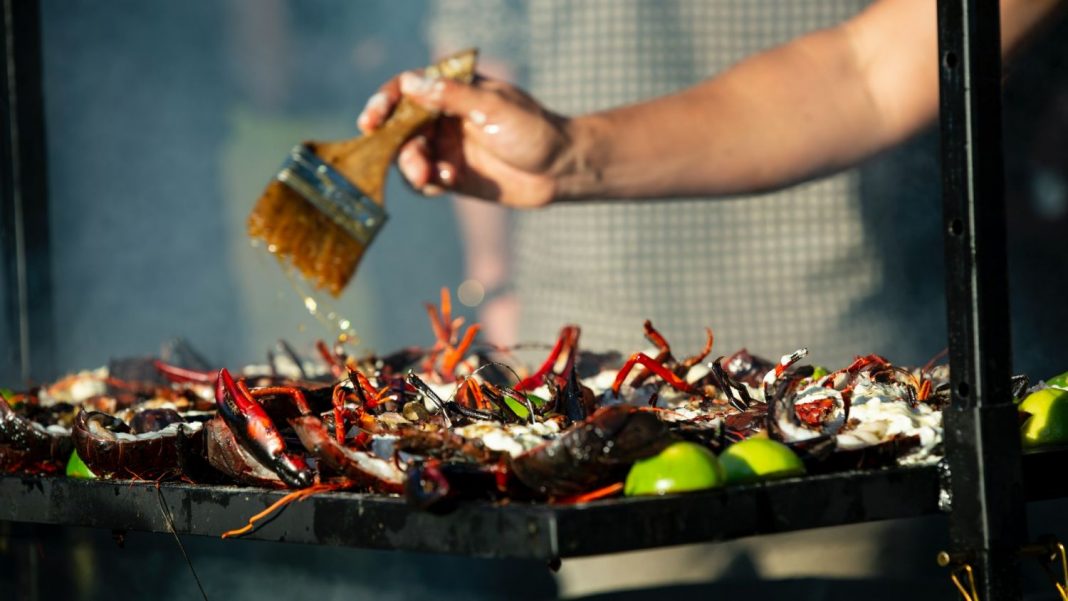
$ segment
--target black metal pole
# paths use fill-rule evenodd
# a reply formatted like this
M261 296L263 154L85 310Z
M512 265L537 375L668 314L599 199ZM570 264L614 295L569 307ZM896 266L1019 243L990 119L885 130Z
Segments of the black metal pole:
M32 379L50 376L54 365L54 336L51 271L49 247L46 162L42 76L40 10L39 0L2 0L3 19L0 37L3 46L4 60L0 67L2 138L0 142L0 246L2 250L0 257L0 295L4 299L0 331L0 384L21 385Z
M1001 68L999 6L997 0L938 0L938 12L944 227L949 350L954 400L945 413L946 458L949 466L951 499L950 534L954 550L975 568L980 596L984 601L1021 598L1017 551L1026 536L1018 423L1010 392L1011 358L1008 299L1001 117Z

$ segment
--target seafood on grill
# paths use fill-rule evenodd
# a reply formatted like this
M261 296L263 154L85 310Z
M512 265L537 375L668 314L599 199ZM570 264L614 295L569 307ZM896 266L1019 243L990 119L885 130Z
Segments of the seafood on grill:
M321 420L314 416L309 415L295 418L290 422L305 449L321 463L321 471L327 468L350 483L354 487L365 487L382 493L400 493L405 482L405 473L392 461L376 456L371 452L352 449L337 441L326 428Z
M279 395L291 398L296 411L302 416L310 415L311 411L302 390L295 387L259 387L254 394L241 379L236 381L226 369L221 369L215 385L218 414L242 450L248 452L261 466L265 466L277 475L280 480L290 487L299 488L310 486L314 481L314 474L302 455L288 450L279 430L264 408L255 398L271 395ZM208 456L213 465L219 465L212 455Z
M204 453L203 421L188 421L173 409L158 409L148 408L133 412L128 422L118 417L97 411L85 410L78 413L73 428L74 445L79 456L93 473L104 477L155 480L180 477L187 470L187 464L196 462Z
M822 446L822 453L837 451L841 460L844 456L854 457L857 467L880 462L887 453L900 464L929 462L940 455L942 440L941 409L947 401L942 393L948 382L948 369L930 366L917 370L909 370L893 365L883 357L872 355L857 358L852 364L840 370L822 375L816 374L811 368L791 369L793 365L807 354L807 349L801 349L783 358L764 378L764 386L768 400L768 432L772 437L787 443L804 443L826 438L831 444Z
M622 480L628 468L636 461L656 454L673 442L667 427L654 412L623 405L600 408L587 419L575 425L559 436L512 458L509 464L517 478L533 490L554 497L574 495Z
M918 370L899 367L870 354L835 372L802 364L808 352L802 348L773 363L743 349L727 355L713 356L714 334L708 329L704 347L679 354L649 320L642 327L652 348L627 355L588 352L581 347L581 328L565 324L541 362L526 371L508 351L478 341L479 327L453 315L445 291L439 304L426 306L435 342L424 348L407 348L386 356L358 356L342 346L319 342L308 360L284 342L269 350L266 364L232 371L199 361L149 358L112 362L106 368L76 374L0 403L0 471L34 473L60 471L73 449L98 477L239 484L293 490L290 501L333 489L402 496L418 507L442 512L463 500L577 502L612 494L634 462L656 454L674 441L689 440L717 452L752 436L769 436L794 448L812 472L937 461L942 453L941 411L948 401L948 368L934 361Z
M74 409L69 403L56 403L42 406L38 399L30 395L18 395L13 400L14 406L6 399L0 396L0 472L53 473L60 471L69 458L72 446L70 424Z

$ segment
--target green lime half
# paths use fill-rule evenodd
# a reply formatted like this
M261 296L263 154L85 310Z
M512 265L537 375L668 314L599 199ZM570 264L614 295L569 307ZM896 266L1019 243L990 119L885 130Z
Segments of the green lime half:
M1065 372L1058 375L1052 377L1046 380L1046 383L1048 386L1065 389L1068 389L1068 372Z
M656 456L640 460L633 465L625 481L624 494L628 496L641 495L655 495L702 490L722 486L724 482L722 467L714 454L703 446L690 442L678 442L669 446Z
M720 456L720 461L724 469L727 481L730 484L801 475L805 474L805 468L799 457L787 446L777 441L766 438L749 438L731 445Z
M66 467L66 475L73 478L92 479L98 478L81 459L75 449L71 454Z
M1035 392L1027 396L1018 406L1019 411L1031 414L1021 426L1022 443L1024 447L1033 447L1045 444L1068 442L1068 391L1057 388L1047 388Z

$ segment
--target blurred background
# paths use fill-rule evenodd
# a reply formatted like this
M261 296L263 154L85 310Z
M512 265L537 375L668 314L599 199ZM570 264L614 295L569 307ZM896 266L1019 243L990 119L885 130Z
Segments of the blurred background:
M182 336L215 364L233 366L260 361L279 337L304 350L332 333L309 316L272 258L249 244L244 219L292 145L304 139L336 139L356 135L354 121L366 98L390 75L428 62L443 39L433 20L442 10L431 0L230 0L224 1L44 0L42 14L55 357L46 377L105 364L111 358L154 353L167 340ZM813 591L811 598L845 598L861 589L871 598L873 570L884 583L880 594L926 591L949 598L948 580L932 564L944 524L936 518L881 528L932 532L921 542L888 543L852 564L840 564L804 590L793 585L812 576L792 569L789 558L754 551L742 540L709 563L705 546L679 554L568 561L559 576L532 564L260 543L186 540L210 596L243 599L286 596L337 599L373 594L379 598L547 598L661 583L721 581L697 592L735 594L733 580L786 579L764 588L769 599L789 591ZM1068 250L1063 238L1068 219L1068 52L1068 30L1063 19L1012 63L1006 85L1005 142L1015 369L1038 379L1068 369L1063 340L1068 331ZM871 269L878 275L847 308L856 354L883 353L896 363L919 364L945 347L937 133L928 133L848 174L863 226L866 262L836 264L833 269ZM334 305L360 335L360 349L384 351L432 341L421 304L469 278L453 202L419 197L393 175L386 193L391 220L363 260L354 283ZM0 533L0 577L9 582L27 572L58 575L34 580L41 598L95 599L194 598L195 588L172 538L131 533L123 550L98 530L5 527ZM796 16L771 2L728 2L735 30L741 14L783 19L783 31ZM484 62L512 65L512 76L528 84L529 68L489 47ZM1058 506L1033 507L1032 523L1054 528ZM529 24L517 20L496 24L521 46ZM871 531L850 526L818 540L855 539L874 536ZM472 20L468 45L480 44L489 25ZM804 547L806 538L767 537L768 545ZM634 0L621 3L654 12L674 3ZM635 321L633 343L621 351L641 348L641 322ZM3 380L16 387L14 367L4 364ZM782 348L755 349L774 355L798 346L785 340ZM457 304L458 310L474 319L480 307ZM634 48L643 49L641 29L634 31ZM505 2L521 16L526 4ZM14 549L34 549L14 560ZM674 572L656 567L675 561Z
M252 206L293 145L305 139L339 139L356 135L355 118L367 97L397 71L425 64L429 54L422 40L423 3L241 1L197 2L43 2L44 64L58 369L63 372L103 364L111 357L150 354L165 340L182 335L217 365L236 365L263 360L267 348L282 337L303 348L333 334L310 316L271 256L251 246L244 225ZM457 287L461 281L460 248L449 202L418 198L396 178L387 191L392 221L366 255L354 284L334 306L351 320L366 349L384 350L431 341L421 302L437 299L440 286Z
M443 3L317 0L295 4L287 0L158 2L43 1L44 73L56 356L47 376L104 364L109 358L152 353L166 340L181 335L216 364L235 365L262 360L267 348L281 337L306 350L314 339L333 334L308 315L272 258L249 244L244 219L292 145L304 139L338 139L356 134L354 120L369 94L399 70L425 64L433 52L482 42L484 65L511 64L510 76L539 90L548 86L524 68L523 36L544 23L529 23L524 3L493 0L514 10L507 23L472 20L470 29L440 26L471 2ZM825 357L834 363L856 353L878 352L901 364L921 363L944 347L937 134L931 132L846 175L863 237L855 256L828 263L827 269L873 271L839 309L845 349ZM1063 140L1067 125L1062 22L1013 63L1007 80L1005 120L1014 339L1017 370L1039 378L1065 369L1059 339L1068 327L1068 306L1059 301L1068 266L1060 236L1068 219L1068 188ZM385 351L432 340L421 307L444 286L455 292L466 277L462 242L451 200L416 196L394 173L387 192L391 220L362 261L356 280L333 307L351 320L366 350ZM723 15L722 35L742 27L730 52L742 56L762 48L760 41L804 32L809 13L776 13L732 0ZM786 322L777 341L744 318L752 333L735 335L729 323L705 323L726 333L717 346L723 353L745 344L771 356L804 344L821 353L818 334L799 335ZM717 286L673 281L664 295L701 307ZM685 348L701 344L701 327L682 331L667 322L665 332ZM798 323L825 310L811 299L794 297ZM649 53L648 37L664 33L651 27L634 31L633 53ZM622 351L642 347L640 317L618 329L632 331ZM865 2L824 1L827 12L849 15ZM658 4L631 0L640 19L666 12ZM772 246L764 263L791 266L788 251ZM818 201L819 189L796 203L813 211L835 209ZM676 252L680 263L697 260L684 240L663 252ZM680 57L695 73L714 72L730 64L707 59L705 71ZM566 103L562 93L543 90L551 107ZM671 90L686 85L697 76L673 75ZM782 232L791 224L765 219L764 226ZM764 302L757 291L741 291L752 302ZM537 334L544 343L560 324ZM512 38L509 44L494 44L503 31ZM455 303L472 318L477 310ZM767 277L789 277L772 270Z

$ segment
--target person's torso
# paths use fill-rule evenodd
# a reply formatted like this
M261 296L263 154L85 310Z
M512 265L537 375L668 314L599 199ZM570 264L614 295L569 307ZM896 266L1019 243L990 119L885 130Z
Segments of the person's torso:
M859 315L854 309L878 288L880 277L874 250L865 241L855 174L844 174L754 199L572 204L516 215L515 283L522 301L521 337L530 340L549 340L564 322L582 325L584 347L629 351L643 346L641 323L649 317L682 354L697 349L703 342L705 325L714 329L720 353L743 347L772 357L808 345L815 361L839 363L871 347L873 337L886 334L874 315ZM665 1L647 0L600 0L596 1L534 0L528 3L530 35L526 48L528 80L532 93L558 113L579 114L643 100L682 89L721 71L753 53L849 18L867 4L862 0L777 2L768 0Z

